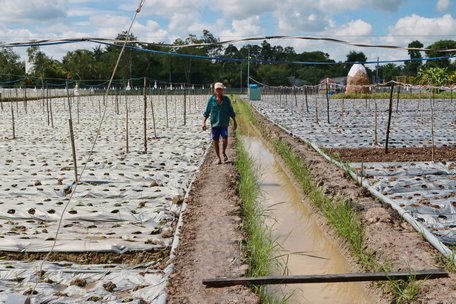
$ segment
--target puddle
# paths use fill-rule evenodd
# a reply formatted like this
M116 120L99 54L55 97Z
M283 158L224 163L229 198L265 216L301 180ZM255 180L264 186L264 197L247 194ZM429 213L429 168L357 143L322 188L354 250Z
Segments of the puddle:
M342 255L331 239L326 236L318 225L308 206L309 202L303 202L303 197L295 187L281 166L275 159L274 155L252 128L247 128L243 122L240 127L243 142L259 171L260 185L262 196L260 200L265 208L270 210L267 225L273 228L272 233L273 238L277 240L281 248L275 255L284 255L284 262L287 266L286 272L272 274L274 275L297 275L346 273L351 272L348 262ZM270 285L269 290L278 296L291 295L287 303L370 303L374 302L367 294L361 283L333 283L331 284L304 284Z

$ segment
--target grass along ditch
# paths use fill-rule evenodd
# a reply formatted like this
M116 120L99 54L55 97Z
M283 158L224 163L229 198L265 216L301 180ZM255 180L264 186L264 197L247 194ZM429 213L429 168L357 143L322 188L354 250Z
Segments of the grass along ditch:
M356 200L368 200L363 198L365 194L355 200L349 194L345 199L340 196L339 189L333 189L333 193L328 192L326 181L316 178L313 166L310 170L302 157L302 153L296 153L286 140L281 140L287 135L280 135L278 131L268 130L260 119L258 127L273 144L277 152L283 159L299 183L303 190L307 194L321 214L325 216L327 222L345 242L360 266L366 271L391 271L399 269L403 271L424 268L425 260L433 260L435 264L436 257L431 248L426 254L427 256L421 257L421 264L414 261L413 251L409 261L404 261L395 254L389 255L383 253L382 249L378 249L370 244L376 236L372 234L372 226L366 222L365 213L370 207L365 210ZM381 285L384 291L385 299L399 303L409 303L431 297L422 294L429 291L433 283L425 281L417 282L412 275L407 282L401 281L392 281ZM392 224L404 226L396 216L388 214L388 219ZM246 103L241 107L247 113L243 116L250 117L255 116ZM405 237L414 240L415 236L409 235ZM353 185L340 187L352 189ZM443 295L436 298L447 298ZM389 243L388 239L381 240ZM385 225L379 221L378 225ZM444 300L442 303L451 303ZM305 145L301 141L301 147ZM375 207L371 210L380 209ZM403 236L399 235L398 240ZM440 286L436 289L445 287ZM436 292L433 292L435 298Z

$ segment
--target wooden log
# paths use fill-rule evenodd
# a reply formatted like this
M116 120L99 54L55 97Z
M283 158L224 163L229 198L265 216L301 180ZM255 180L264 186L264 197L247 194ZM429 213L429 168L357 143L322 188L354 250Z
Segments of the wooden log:
M426 280L447 277L449 277L448 272L440 269L431 269L427 270L421 270L409 272L384 272L362 273L349 273L333 274L311 275L281 276L256 277L246 278L224 278L206 279L201 282L207 287L216 288L238 285L261 285L284 284L297 284L320 283L330 283L353 282L376 281L399 280L405 280L412 278L415 280Z

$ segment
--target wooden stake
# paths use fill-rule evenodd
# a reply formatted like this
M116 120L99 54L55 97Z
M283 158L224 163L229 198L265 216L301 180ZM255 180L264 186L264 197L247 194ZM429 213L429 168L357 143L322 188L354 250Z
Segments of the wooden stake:
M183 124L185 127L186 123L186 112L187 114L186 105L186 91L184 88L184 93L183 106L184 110L183 117L184 120Z
M305 88L305 99L306 109L307 113L309 113L308 98L307 85Z
M374 108L375 106L374 113L374 144L377 145L378 143L378 135L377 131L378 125L378 117L377 106L377 102L375 98L374 100Z
M144 153L147 153L147 90L146 86L147 84L147 79L148 78L144 77L144 119Z
M166 89L165 92L165 106L166 122L166 127L169 128L169 124L168 111L168 93Z
M70 137L72 148L73 162L74 166L75 180L76 184L78 181L77 162L75 145L73 127L72 120L70 117L69 122Z
M388 152L389 137L391 121L392 111L392 103L394 87L394 81L391 85L390 98L389 104L389 108L388 119L386 136L385 149L385 154L389 153Z
M125 91L125 105L126 123L126 153L129 153L129 118L128 111L129 113L128 106L127 91Z
M50 118L51 120L51 127L54 128L53 117L52 104L52 100L53 99L49 98L49 89L47 89L47 94L49 101Z
M14 111L13 104L14 103L10 102L11 107L12 123L12 127L13 139L17 138L16 137L15 132L15 126Z
M330 123L329 106L329 98L328 81L329 80L327 77L326 84L326 93L327 109L327 121L329 125Z
M153 100L153 94L152 94L150 99L150 103L151 107L152 119L154 132L154 136L155 140L157 138L156 127L154 111Z

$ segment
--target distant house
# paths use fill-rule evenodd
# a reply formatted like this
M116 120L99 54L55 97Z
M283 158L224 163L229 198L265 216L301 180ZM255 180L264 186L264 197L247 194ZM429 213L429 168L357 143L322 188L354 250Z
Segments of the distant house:
M343 76L340 77L328 78L326 78L322 79L319 84L319 90L321 91L325 91L326 89L326 83L328 83L328 89L331 95L337 93L343 92L346 85L347 77Z

